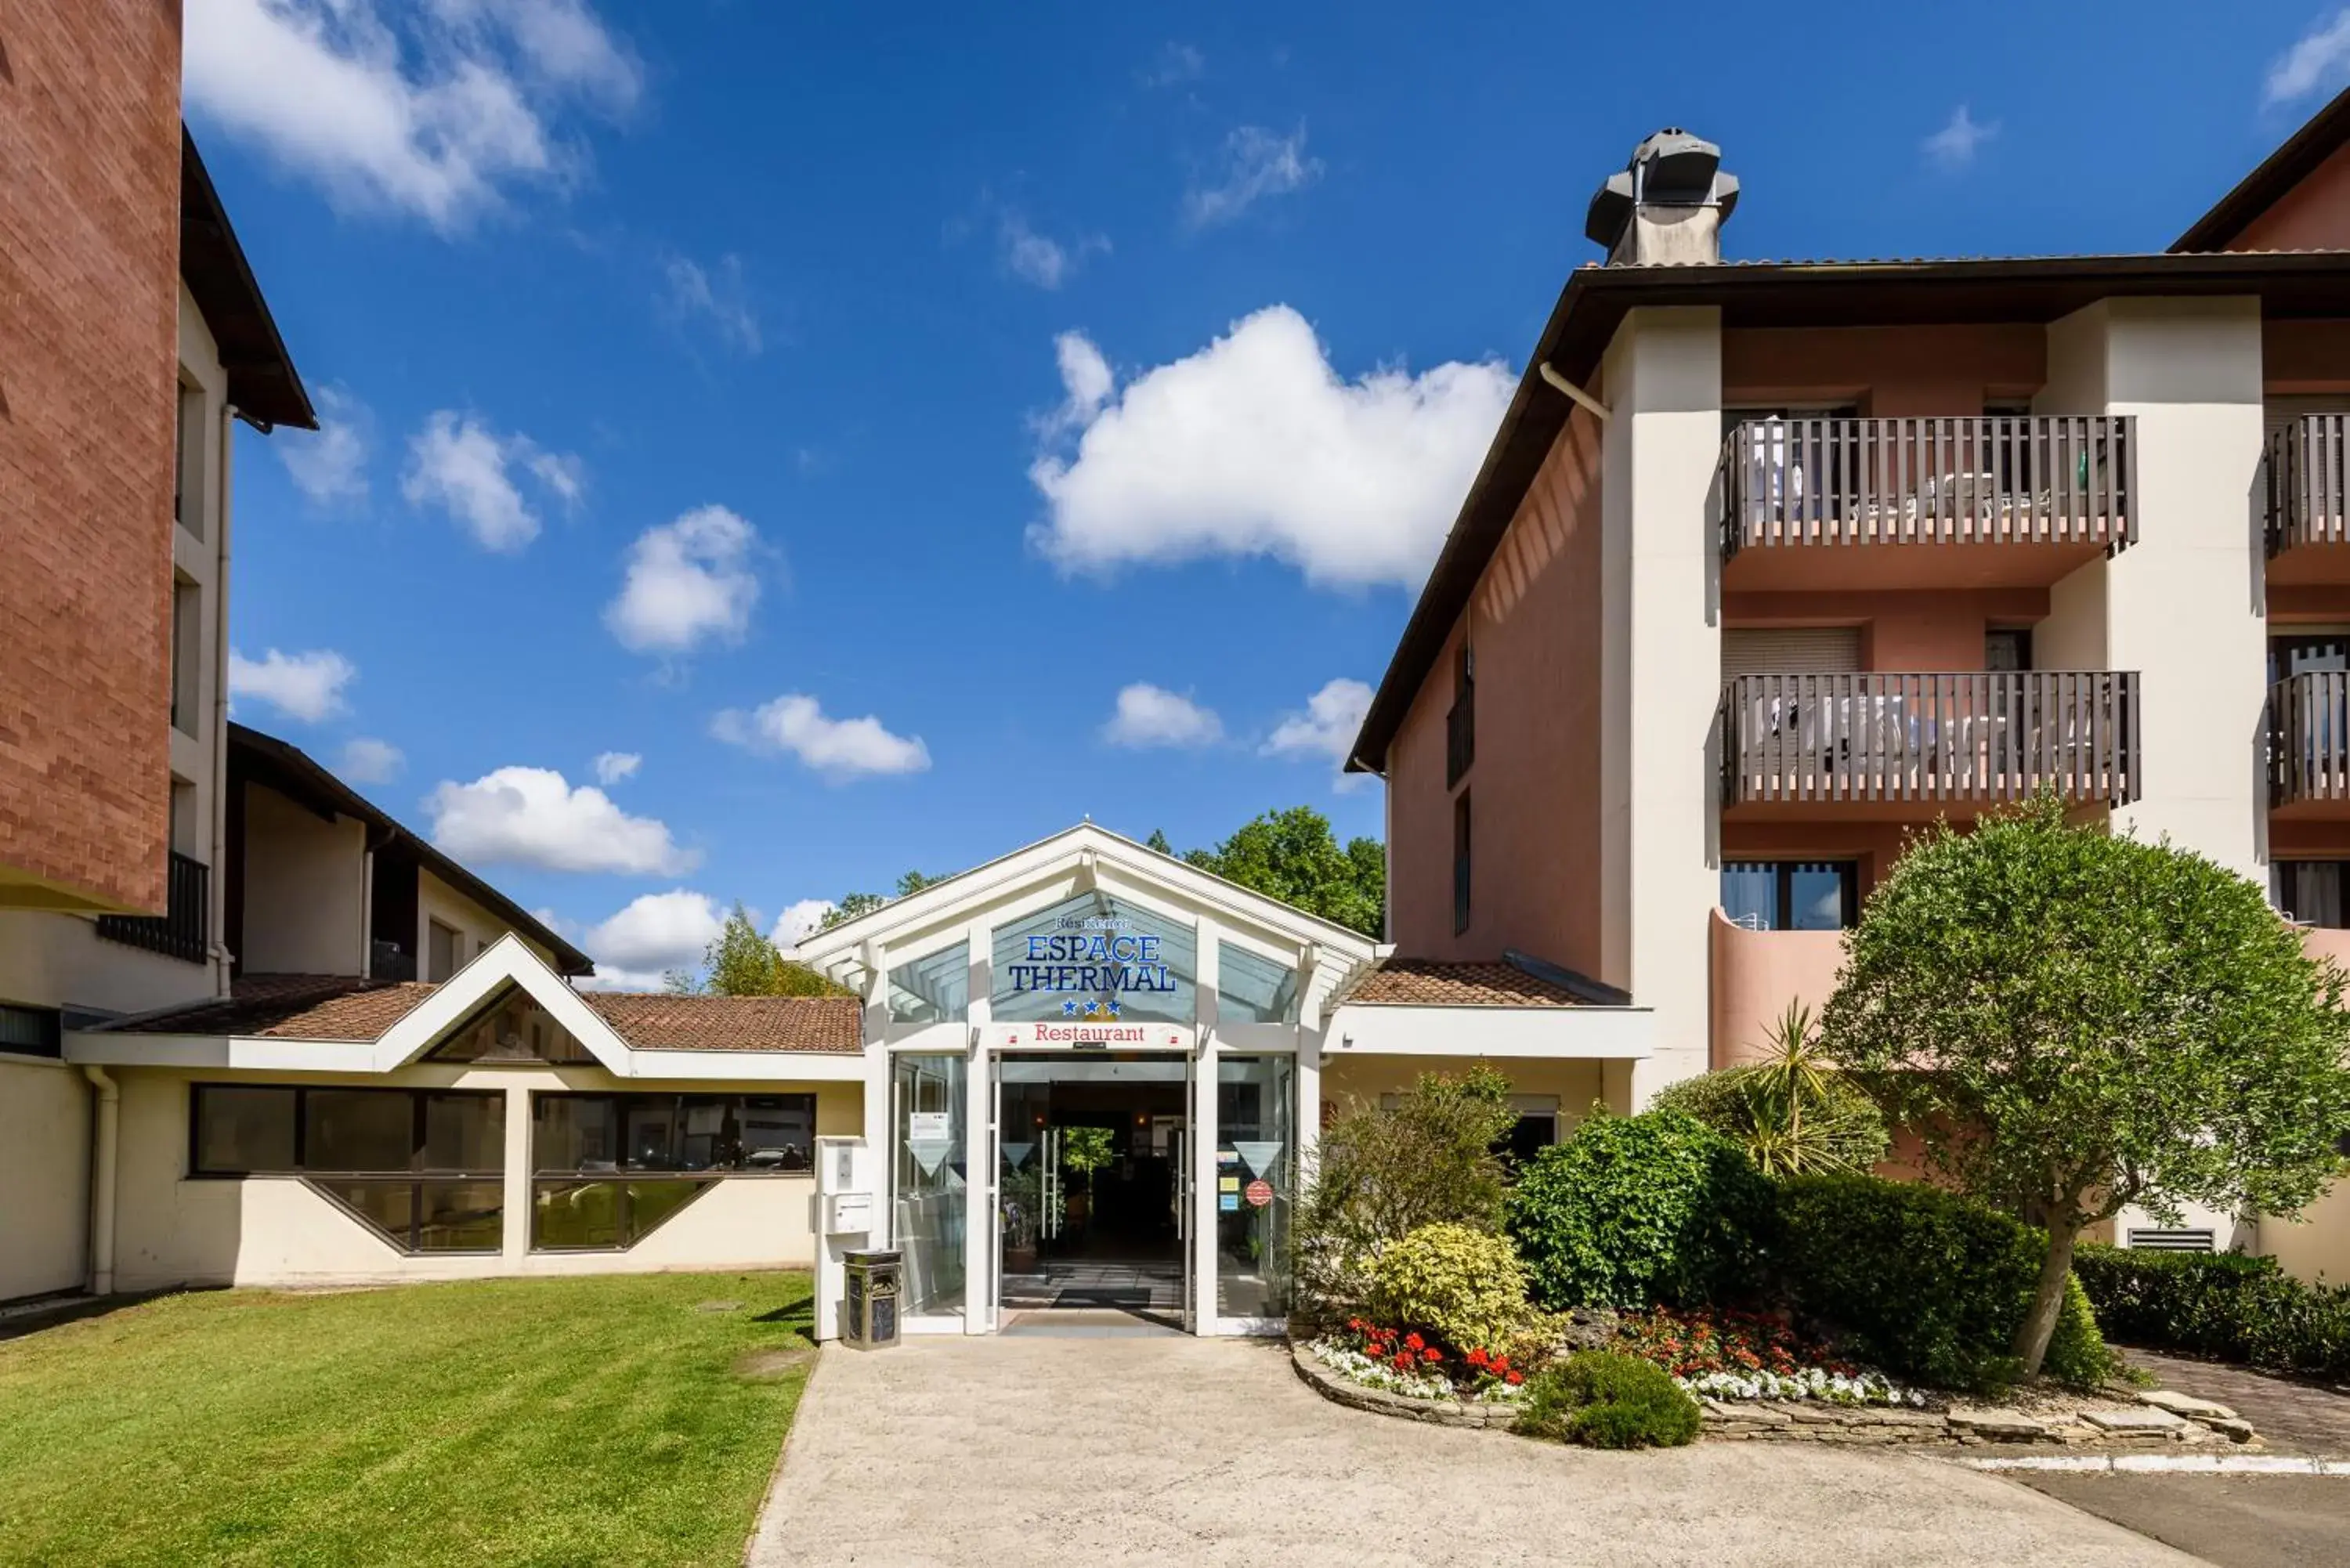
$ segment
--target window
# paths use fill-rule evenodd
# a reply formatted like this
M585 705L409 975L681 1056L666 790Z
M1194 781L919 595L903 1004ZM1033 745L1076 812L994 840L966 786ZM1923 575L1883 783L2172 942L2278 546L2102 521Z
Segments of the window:
M172 667L170 719L172 728L190 736L196 734L201 635L201 588L186 579L175 579L172 595Z
M1219 975L1217 988L1220 1021L1228 1023L1291 1023L1296 1021L1299 977L1295 969L1226 941L1219 944Z
M2345 919L2343 896L2345 867L2345 861L2282 860L2271 863L2271 899L2272 907L2296 923L2327 929L2344 929L2350 921Z
M1197 928L1144 905L1097 891L1081 894L996 929L992 940L992 1016L997 1023L1107 1019L1190 1023L1195 1019Z
M1447 716L1447 788L1456 784L1473 764L1475 739L1474 678L1474 655L1465 633L1456 655L1454 699Z
M436 983L452 978L459 966L462 940L461 932L437 919L431 919L428 924L428 981Z
M967 940L891 969L888 975L888 1006L891 1023L922 1024L962 1020L967 1014L970 961L969 944Z
M194 1178L296 1177L406 1252L497 1251L503 1244L504 1096L496 1093L239 1085L196 1085L192 1091L190 1172Z
M525 992L509 986L428 1054L426 1059L437 1061L595 1064L598 1059Z
M1543 1149L1559 1141L1558 1096L1513 1095L1512 1099L1517 1120L1492 1150L1513 1169L1535 1157Z
M1993 672L2025 671L2033 669L2032 648L2032 634L2029 628L1991 628L1986 631L1984 670Z
M1809 930L1846 929L1855 924L1857 917L1856 863L1852 861L1770 862L1724 862L1721 870L1721 909L1731 922L1754 930Z
M203 455L200 445L192 445L192 439L199 436L203 429L203 389L183 384L178 386L175 410L173 474L173 515L178 524L199 541L205 535L203 500Z
M812 1171L816 1096L811 1094L765 1096L549 1094L534 1097L532 1248L538 1251L626 1250L724 1175L742 1173L803 1175Z
M0 1054L61 1058L61 1014L56 1010L0 1003Z
M1453 929L1456 935L1465 932L1470 924L1471 881L1471 793L1464 791L1455 799L1453 815Z

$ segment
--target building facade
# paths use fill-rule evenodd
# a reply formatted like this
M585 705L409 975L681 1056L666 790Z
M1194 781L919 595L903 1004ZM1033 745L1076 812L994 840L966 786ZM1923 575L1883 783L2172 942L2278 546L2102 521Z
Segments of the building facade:
M2350 554L2342 476L2350 393L2350 253L2267 245L2344 244L2345 99L2296 141L2222 235L2169 254L1885 263L1722 263L1717 240L1738 194L1707 146L1673 132L1651 140L1592 213L1610 262L1572 275L1373 703L1352 763L1388 780L1393 937L1402 954L1462 961L1529 952L1620 989L1656 1012L1656 1049L1633 1070L1627 1106L1679 1077L1750 1060L1791 1000L1817 1006L1834 987L1844 929L1912 831L2056 789L2082 819L2176 842L2266 884L2316 951L2350 957L2341 888L2349 857ZM2350 1216L2334 1197L2302 1220L2195 1214L2182 1230L2126 1213L2124 1242L2257 1247L2304 1274L2350 1275Z

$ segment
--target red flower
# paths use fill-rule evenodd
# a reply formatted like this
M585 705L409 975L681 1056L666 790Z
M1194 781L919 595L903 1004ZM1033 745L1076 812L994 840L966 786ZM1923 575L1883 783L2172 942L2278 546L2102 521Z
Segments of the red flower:
M1514 1386L1523 1384L1524 1380L1523 1374L1513 1369L1505 1374L1505 1381L1509 1384Z
M1430 1364L1436 1364L1441 1362L1442 1358L1441 1353L1434 1347L1429 1347L1423 1350L1422 1355L1425 1361Z
M1422 1348L1425 1343L1420 1334L1415 1332L1407 1336L1404 1343L1407 1347L1415 1350Z
M1488 1358L1487 1354L1482 1347L1471 1349L1466 1355L1465 1359L1467 1364L1471 1366L1482 1367L1487 1364Z

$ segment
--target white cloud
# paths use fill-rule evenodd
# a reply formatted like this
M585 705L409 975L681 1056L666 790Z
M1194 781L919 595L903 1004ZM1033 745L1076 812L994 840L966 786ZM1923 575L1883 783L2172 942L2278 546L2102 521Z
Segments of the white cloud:
M524 866L546 870L653 875L679 875L700 864L701 854L678 846L666 826L655 819L629 816L595 786L570 786L559 771L505 765L467 784L443 780L425 801L432 818L431 836L436 846L462 861Z
M414 506L438 505L461 523L482 547L503 553L519 552L540 532L541 521L509 472L509 465L520 465L543 489L567 506L577 504L584 486L584 465L577 456L546 452L525 435L503 436L473 416L446 410L434 411L410 441L410 463L402 483L402 495Z
M1197 79L1204 73L1205 62L1203 54L1196 47L1170 40L1161 48L1151 67L1138 75L1143 86L1155 88L1161 88Z
M837 907L830 899L807 898L796 901L785 909L770 933L771 940L786 958L796 958L798 945L816 931L825 917Z
M336 771L348 782L359 784L384 784L394 778L404 765L405 756L399 748L383 740L370 737L358 737L348 741L342 748L340 760Z
M640 754L615 752L607 752L598 754L593 761L593 767L598 784L608 786L634 776L639 771L642 760Z
M229 682L232 698L257 700L296 720L315 723L342 710L342 690L358 675L355 666L338 651L320 649L288 655L270 647L258 662L232 649L229 662Z
M1162 747L1194 747L1212 744L1222 738L1222 727L1217 714L1184 696L1150 684L1137 682L1123 688L1118 694L1114 714L1102 731L1103 738L1113 744L1134 748Z
M931 763L926 746L919 737L901 737L888 731L875 715L840 721L826 717L815 697L788 693L747 712L729 709L713 717L711 732L719 740L758 752L788 752L811 769L836 784L862 776L910 774L926 771Z
M1106 236L1089 234L1067 245L1033 228L1022 213L1007 209L999 216L998 243L1002 265L1014 275L1047 291L1058 289L1094 253L1107 254L1112 246Z
M1968 105L1961 103L1956 108L1948 122L1939 130L1925 139L1921 147L1928 157L1942 167L1954 171L1971 164L1981 146L1999 135L2000 124L1996 120L1984 125L1972 120Z
M1305 132L1303 128L1284 138L1260 127L1244 125L1230 133L1224 145L1222 163L1214 184L1192 186L1185 193L1183 210L1186 222L1194 228L1205 228L1235 220L1261 199L1298 191L1320 176L1321 161L1305 155Z
M1329 681L1308 698L1305 711L1286 715L1262 746L1263 754L1281 756L1312 755L1342 763L1363 722L1373 697L1373 688L1359 680L1339 677Z
M2322 18L2272 63L2264 82L2264 103L2272 108L2293 102L2323 90L2331 91L2350 78L2350 7L2345 7L2327 18Z
M723 344L747 355L757 355L763 348L761 325L756 312L749 303L740 257L728 254L712 269L683 256L671 257L664 269L664 306L673 318L682 321L694 318L705 320Z
M599 967L656 976L671 969L698 969L709 944L722 933L726 913L707 895L681 888L665 892L642 895L585 933L579 943Z
M1384 368L1351 382L1338 379L1305 318L1285 305L1257 311L1195 355L1144 372L1112 397L1105 362L1079 334L1064 334L1057 347L1067 401L1045 429L1077 428L1073 455L1049 450L1035 460L1029 475L1048 504L1048 518L1030 528L1030 543L1066 571L1104 573L1128 563L1166 564L1211 556L1266 556L1295 564L1316 585L1418 584L1433 560L1510 400L1515 380L1499 362L1448 362L1418 375Z
M313 504L323 506L364 500L369 491L367 466L374 425L369 411L343 388L330 384L316 387L313 394L320 426L315 432L288 428L278 430L271 443L297 489Z
M574 173L584 156L566 119L576 109L619 114L634 106L642 89L642 69L584 0L428 0L422 5L376 0L188 0L184 22L183 88L191 110L319 183L341 205L407 213L447 233L501 205L514 185L559 182Z
M671 523L648 528L630 546L622 592L605 607L605 625L624 646L638 652L684 653L710 637L738 643L747 631L761 587L750 563L759 539L751 524L724 506L708 504L681 514Z

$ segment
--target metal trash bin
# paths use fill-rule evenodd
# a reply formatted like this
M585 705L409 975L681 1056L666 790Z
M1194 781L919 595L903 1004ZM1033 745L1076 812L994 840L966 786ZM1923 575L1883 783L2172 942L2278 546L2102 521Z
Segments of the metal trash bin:
M899 1338L899 1306L901 1290L902 1253L899 1249L852 1249L843 1252L846 1288L841 1326L842 1344L854 1348L875 1349L897 1345Z

